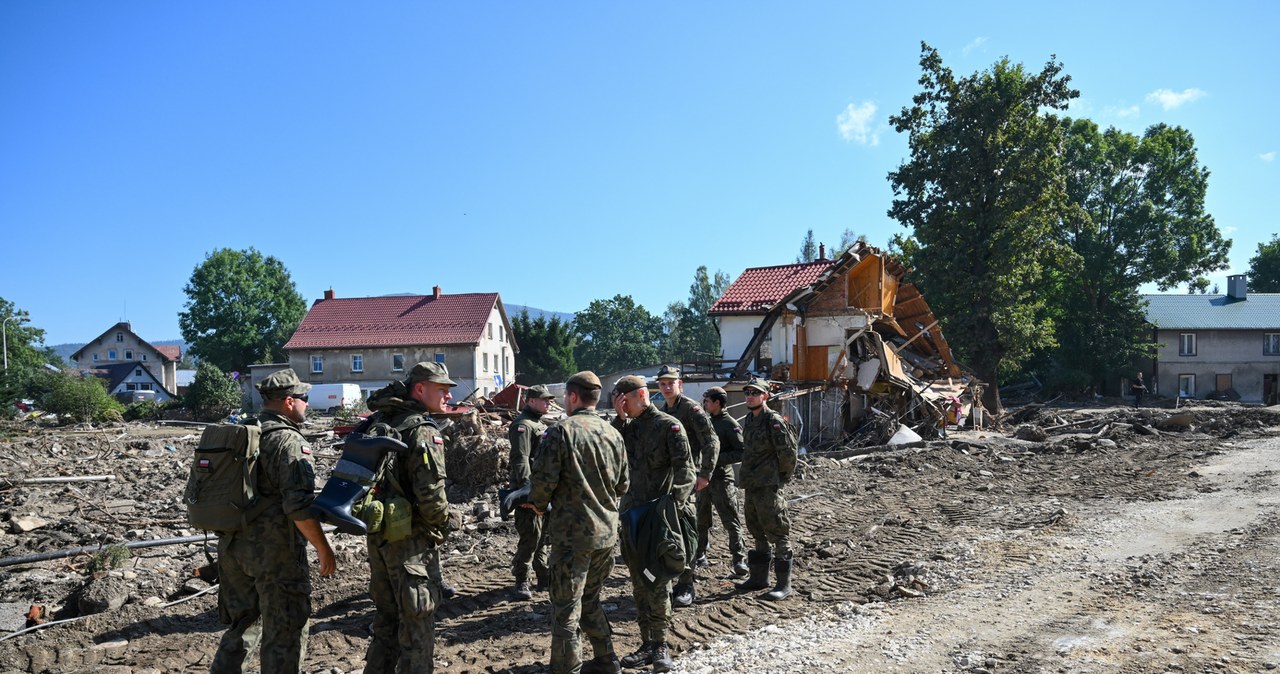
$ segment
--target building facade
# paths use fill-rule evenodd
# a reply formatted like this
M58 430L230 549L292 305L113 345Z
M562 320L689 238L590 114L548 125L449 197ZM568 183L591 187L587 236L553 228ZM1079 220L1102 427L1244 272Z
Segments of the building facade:
M133 332L129 321L123 321L116 324L74 353L70 358L81 372L102 375L110 381L109 392L114 394L122 392L159 389L157 398L167 400L177 394L177 365L181 358L181 347L175 345L167 346L153 346ZM130 364L134 367L115 367ZM127 371L128 375L117 375Z

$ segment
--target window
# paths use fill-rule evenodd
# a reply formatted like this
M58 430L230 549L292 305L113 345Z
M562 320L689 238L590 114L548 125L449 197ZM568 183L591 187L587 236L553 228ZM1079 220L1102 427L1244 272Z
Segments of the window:
M126 386L126 391L135 391L137 388L136 384L132 383L127 383Z
M1179 397L1195 398L1195 374L1179 374Z
M445 364L445 353L435 353L435 363Z
M92 361L97 362L100 360L100 356L98 353L94 353L93 355L92 353Z
M136 370L135 368L135 376L142 376L142 370L141 368L137 368Z
M491 322L487 324L488 331L487 329L489 339L493 339L493 323Z
M141 356L141 360L145 362L146 361L148 360L147 355L148 354L142 353Z
M118 342L123 342L123 333L121 332L117 332L115 336L115 341Z
M400 372L404 370L404 358L403 354L392 354L392 371Z
M152 384L148 383L141 383L143 384L139 384L139 389L142 390L152 390Z
M482 357L483 357L483 371L489 371L489 354L485 353Z
M502 371L504 375L509 373L509 357L505 355L503 357L503 367Z
M351 354L351 371L354 373L358 373L363 372L363 358L362 354Z
M134 360L134 354L132 350L125 350L125 359L128 360Z
M505 341L505 337L504 326L500 325L499 326L499 341Z
M113 350L109 350L108 353L108 360L109 360L113 361L117 359L117 351Z
M319 374L323 373L323 356L317 355L313 355L311 358L311 372L314 374Z
M1196 333L1180 333L1179 346L1179 356L1193 356L1197 355Z
M1280 333L1264 333L1264 355L1269 355L1273 356L1280 355Z

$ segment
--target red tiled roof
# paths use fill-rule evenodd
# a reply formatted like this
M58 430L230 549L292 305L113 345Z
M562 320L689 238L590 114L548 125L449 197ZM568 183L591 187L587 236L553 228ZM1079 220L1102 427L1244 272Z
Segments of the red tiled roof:
M169 361L181 361L181 345L162 345L152 347Z
M441 345L479 344L492 310L499 297L497 293L470 293L439 296L425 295L325 299L317 300L284 348L288 350L377 346Z
M764 313L785 296L797 288L811 284L832 264L829 259L815 262L752 268L746 269L713 305L708 312L709 315Z

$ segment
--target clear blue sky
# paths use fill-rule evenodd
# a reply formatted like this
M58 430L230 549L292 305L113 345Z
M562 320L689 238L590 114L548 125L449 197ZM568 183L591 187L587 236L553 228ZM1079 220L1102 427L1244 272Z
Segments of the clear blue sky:
M1258 243L1279 230L1274 213L1280 138L1275 121L1280 75L1274 52L1280 5L1271 2L883 3L821 2L280 2L0 2L0 295L28 312L51 344L86 341L124 317L149 341L178 338L185 283L210 250L252 247L283 260L308 304L331 286L340 297L412 292L500 292L506 302L573 313L595 299L626 293L659 315L670 301L685 299L697 265L737 275L745 267L794 262L806 228L830 244L848 227L880 246L903 228L885 215L893 195L885 175L907 157L905 141L886 121L918 91L920 41L928 41L956 73L967 76L1006 55L1036 71L1055 53L1083 95L1067 114L1138 133L1157 121L1186 127L1196 136L1201 163L1212 171L1207 207L1233 245L1230 273L1245 271Z

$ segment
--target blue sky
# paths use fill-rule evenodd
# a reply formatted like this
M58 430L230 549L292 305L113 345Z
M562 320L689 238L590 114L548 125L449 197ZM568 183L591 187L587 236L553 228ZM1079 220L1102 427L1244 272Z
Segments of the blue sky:
M1265 2L865 3L307 2L0 2L0 295L28 312L51 344L89 340L123 317L147 340L177 339L186 281L212 249L254 247L283 261L308 304L331 286L340 297L412 292L500 292L506 302L572 313L595 299L628 293L655 314L687 295L697 265L737 275L745 267L793 262L806 229L833 245L846 227L882 246L903 228L886 216L893 194L885 175L906 158L906 143L887 123L918 91L920 41L929 42L957 74L968 75L1006 56L1036 72L1055 53L1082 95L1067 114L1137 133L1158 121L1189 128L1211 176L1207 207L1233 245L1229 273L1243 272L1258 243L1280 229L1273 214L1280 140L1274 121L1280 78L1274 52L1280 5Z

